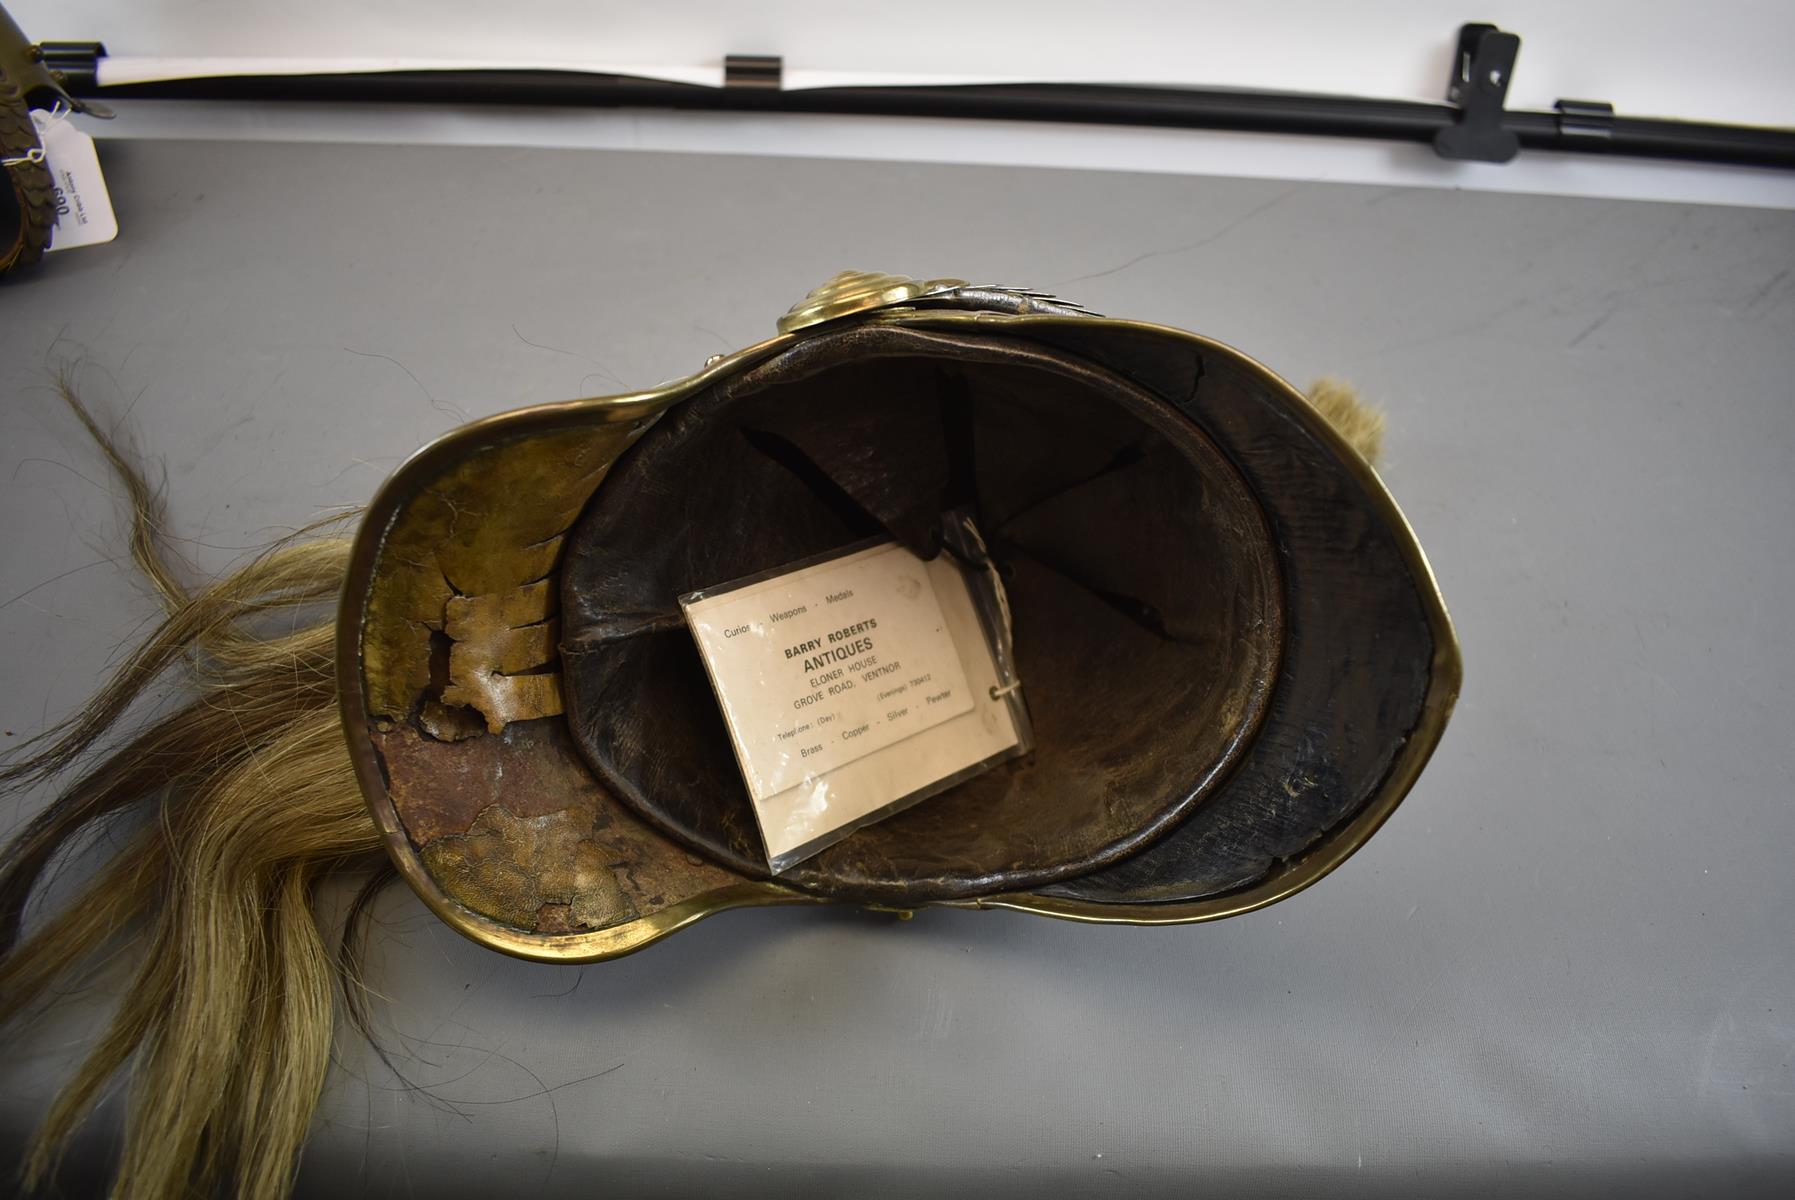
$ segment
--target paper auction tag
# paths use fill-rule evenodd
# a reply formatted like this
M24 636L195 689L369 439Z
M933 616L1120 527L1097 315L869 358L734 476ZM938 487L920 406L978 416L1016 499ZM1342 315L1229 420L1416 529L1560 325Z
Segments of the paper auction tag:
M31 112L55 191L56 221L47 250L54 252L112 241L118 233L118 224L103 177L93 139L69 121L65 113L52 114L41 110Z
M883 543L772 575L681 597L683 609L713 683L774 869L783 869L860 827L945 787L1019 745L1021 738L1010 708L998 691L998 670L962 569L945 555L926 563L900 544Z

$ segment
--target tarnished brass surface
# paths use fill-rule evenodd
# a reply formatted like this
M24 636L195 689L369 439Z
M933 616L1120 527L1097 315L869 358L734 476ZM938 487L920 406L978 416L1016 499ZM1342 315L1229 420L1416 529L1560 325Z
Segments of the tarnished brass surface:
M371 733L393 803L423 862L451 899L472 911L523 930L559 934L601 929L664 909L700 894L743 882L743 877L678 848L646 827L600 788L567 738L565 722L550 718L511 723L501 732L442 745L406 723L381 723Z
M562 538L612 460L659 412L808 336L785 334L709 365L697 375L653 391L521 410L458 429L420 453L377 496L358 540L339 621L340 682L346 730L359 778L399 870L437 914L470 937L508 953L554 961L586 961L631 952L700 917L742 905L814 903L816 898L776 881L752 881L663 839L608 796L569 747L563 718L548 712L547 685L508 682L552 677L557 664L531 661L553 642L554 609L529 589L554 580ZM1124 886L1078 892L1082 878L1057 885L1069 894L1005 892L953 901L960 906L1010 908L1079 920L1152 924L1210 920L1270 903L1314 882L1350 855L1397 806L1437 743L1457 694L1460 671L1457 641L1420 547L1380 481L1288 384L1245 355L1200 336L1138 322L1037 313L1019 303L1009 313L912 307L900 295L899 307L844 319L1035 340L1133 338L1149 353L1196 363L1193 401L1214 378L1230 372L1253 385L1277 414L1311 440L1387 537L1413 589L1430 656L1414 721L1390 745L1387 769L1365 795L1335 796L1342 815L1249 881L1218 894L1134 902Z
M509 591L475 596L451 596L445 606L443 630L451 641L447 684L440 695L443 705L472 707L484 717L489 732L497 733L509 723L560 714L564 709L559 673L555 668L558 622L554 619L557 592L550 579L540 579Z
M701 917L738 906L816 902L774 882L745 880L657 839L643 841L640 821L615 806L567 746L559 716L528 718L492 705L505 727L495 734L473 700L481 669L524 662L547 643L517 638L518 623L553 601L528 589L553 578L563 534L612 460L681 390L676 385L656 392L543 406L473 423L419 452L374 499L359 534L338 618L339 690L351 757L369 807L399 871L440 918L477 941L508 953L557 961L584 961L628 954ZM753 347L683 383L689 389L765 351ZM450 692L459 644L464 689ZM486 682L484 695L503 690L502 670ZM521 678L553 672L553 657ZM546 878L523 880L525 862Z
M512 617L529 617L527 585L542 581L558 562L562 539L599 480L631 436L628 426L566 432L527 442L500 442L479 448L411 498L383 541L380 573L370 581L367 620L359 632L369 715L397 720L408 718L430 690L432 633L470 639L459 655L450 650L450 684L461 699L435 698L480 708L489 728L559 710L559 698L540 685L523 686L498 677L504 671L518 672L548 664L544 635L519 630ZM538 592L542 605L552 604L552 588ZM532 649L543 657L528 662Z

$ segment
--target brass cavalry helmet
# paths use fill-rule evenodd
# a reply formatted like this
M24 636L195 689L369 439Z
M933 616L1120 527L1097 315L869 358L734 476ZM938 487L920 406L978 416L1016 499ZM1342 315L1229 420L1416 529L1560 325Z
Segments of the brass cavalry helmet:
M624 955L708 914L743 905L843 902L902 911L925 905L1012 909L1088 921L1153 924L1207 921L1287 898L1339 865L1388 818L1434 750L1457 694L1461 666L1452 627L1420 546L1372 469L1294 387L1235 349L1177 329L1102 317L1031 291L845 272L788 312L776 336L651 391L527 408L461 427L418 453L381 489L356 538L337 634L341 710L360 785L397 868L438 916L480 943L528 958L578 962ZM974 511L1006 587L1035 736L1033 750L852 836L773 876L678 596L882 534L932 558L935 515L956 507Z

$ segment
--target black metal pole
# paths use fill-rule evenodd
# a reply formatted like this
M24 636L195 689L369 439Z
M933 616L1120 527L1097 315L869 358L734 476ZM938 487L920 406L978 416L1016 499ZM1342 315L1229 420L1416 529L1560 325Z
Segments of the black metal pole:
M96 98L537 105L939 117L1193 128L1379 139L1426 143L1459 120L1460 109L1441 104L1285 93L1069 84L918 86L783 90L771 87L705 87L622 76L568 72L497 70L207 78L99 87L91 74L67 73L70 92ZM1612 116L1594 122L1564 104L1559 112L1504 111L1500 124L1531 149L1795 168L1795 130Z

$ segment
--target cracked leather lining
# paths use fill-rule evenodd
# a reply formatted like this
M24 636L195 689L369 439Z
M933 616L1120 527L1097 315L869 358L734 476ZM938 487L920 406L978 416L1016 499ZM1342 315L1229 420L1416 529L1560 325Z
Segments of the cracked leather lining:
M578 746L606 786L656 827L731 869L765 876L764 852L714 697L677 605L677 595L785 565L884 532L931 556L930 530L941 510L969 504L1007 578L1021 670L1038 749L855 835L780 876L783 881L828 896L899 905L1051 884L1115 862L1148 846L1195 810L1237 763L1264 713L1282 651L1282 582L1263 513L1237 471L1190 419L1138 386L1072 355L1014 341L873 325L817 334L758 367L673 409L616 463L572 532L562 575L562 648L569 721Z

